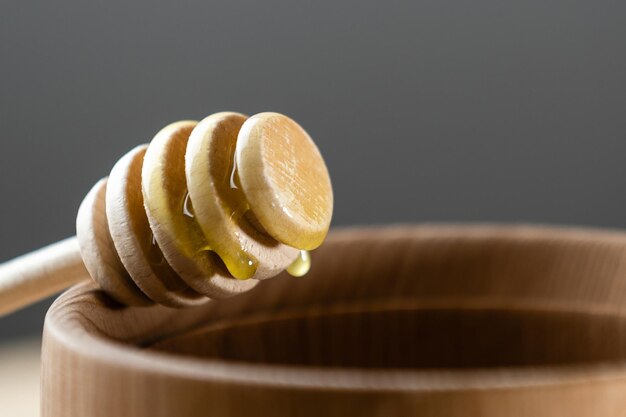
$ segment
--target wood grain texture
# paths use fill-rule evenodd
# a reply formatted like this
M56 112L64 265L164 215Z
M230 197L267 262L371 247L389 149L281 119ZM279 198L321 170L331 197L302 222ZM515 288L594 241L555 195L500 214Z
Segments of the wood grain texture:
M89 276L104 290L117 300L128 305L147 305L152 303L131 278L122 263L113 243L109 229L108 220L105 208L105 199L108 179L104 178L96 183L83 200L78 211L76 223L77 240L79 245L82 261L89 272ZM43 281L41 285L45 286L47 282Z
M333 192L327 167L317 147L306 131L298 124L288 117L277 113L266 112L254 115L245 121L238 134L236 157L241 185L255 215L268 233L279 241L296 248L311 250L319 246L324 240L329 230L333 209Z
M206 302L206 297L192 290L185 283L168 264L159 246L155 243L144 207L141 185L141 172L143 160L147 145L141 145L130 151L115 164L108 179L106 194L106 215L112 241L124 267L134 282L148 298L160 304L173 307L196 305Z
M81 258L76 238L69 238L14 259L0 265L0 316L13 312L20 307L34 302L59 292L70 286L86 279L88 275ZM43 280L45 285L40 284Z
M57 300L46 317L43 351L42 409L44 417L105 416L347 416L415 415L439 417L622 416L626 406L626 234L592 230L487 225L483 226L404 226L333 231L324 245L314 252L311 272L306 278L276 277L239 296L177 311L160 306L122 308L89 285L76 287Z

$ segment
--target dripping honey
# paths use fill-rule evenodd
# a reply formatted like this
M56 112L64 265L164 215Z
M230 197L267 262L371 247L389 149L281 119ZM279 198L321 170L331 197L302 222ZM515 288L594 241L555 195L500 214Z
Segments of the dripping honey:
M244 246L234 249L221 244L219 239L210 239L214 242L209 243L208 237L201 233L196 238L187 242L186 247L189 254L196 255L201 252L213 251L218 254L231 274L238 279L249 279L255 274L259 261L249 254ZM234 157L226 181L222 182L224 189L222 190L228 197L224 203L226 209L230 211L229 221L234 223L249 222L248 214L250 207L241 189L236 163ZM292 264L286 270L291 275L297 277L305 275L310 268L310 256L308 251L301 250ZM188 222L195 222L195 215L192 200L186 191L181 204L181 211Z
M286 270L289 274L295 277L300 277L304 275L309 271L311 264L311 260L309 252L305 250L301 250L298 257Z

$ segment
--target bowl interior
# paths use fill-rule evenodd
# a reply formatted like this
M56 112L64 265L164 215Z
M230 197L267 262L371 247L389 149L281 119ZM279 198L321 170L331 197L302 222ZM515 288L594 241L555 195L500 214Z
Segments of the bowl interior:
M426 227L422 226L335 231L321 248L313 253L313 268L306 278L276 277L239 296L188 309L174 310L156 306L148 308L120 308L102 304L106 298L86 297L90 308L80 310L81 326L96 327L102 336L142 349L221 362L339 368L450 369L561 366L625 361L626 351L626 235L599 231L522 227Z
M323 367L406 368L410 369L520 367L612 362L621 361L626 357L626 251L626 240L623 235L595 231L555 229L478 227L474 228L443 228L388 229L385 234L375 231L343 236L338 234L314 256L311 276L303 279L277 278L236 299L224 301L231 308L221 315L211 311L198 327L148 343L143 346L161 351L221 360Z
M620 361L626 357L626 322L622 316L584 312L475 306L458 307L398 306L388 305L356 308L345 308L340 311L318 311L298 314L254 316L218 323L150 345L151 349L198 357L269 364L299 365L321 367L396 368L430 369L437 368L482 368L578 364L592 362Z

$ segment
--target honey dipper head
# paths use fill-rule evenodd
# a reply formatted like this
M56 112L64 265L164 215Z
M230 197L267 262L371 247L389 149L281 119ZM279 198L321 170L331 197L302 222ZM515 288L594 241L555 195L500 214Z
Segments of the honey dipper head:
M97 183L81 205L77 219L77 235L84 263L93 279L108 293L125 304L142 305L153 302L174 307L196 305L210 298L223 298L249 290L260 280L272 277L285 270L294 275L304 274L308 267L308 251L320 245L328 232L332 213L333 195L327 168L316 146L306 132L295 121L276 113L262 113L249 118L239 113L223 112L213 114L200 121L182 121L170 124L159 131L149 144L137 147L117 162L109 177Z
M322 243L328 232L333 211L333 193L327 168L317 147L303 128L290 118L281 114L268 112L255 115L246 120L239 133L237 142L236 157L239 176L243 190L254 214L266 231L277 240L293 247L309 250L316 248Z

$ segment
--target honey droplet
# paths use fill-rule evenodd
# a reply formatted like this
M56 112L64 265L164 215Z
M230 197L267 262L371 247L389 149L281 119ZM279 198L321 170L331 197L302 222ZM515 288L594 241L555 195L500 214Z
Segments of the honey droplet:
M258 266L258 260L248 254L244 247L237 251L236 257L230 256L226 259L222 259L233 276L234 277L239 280L246 280L252 277L256 271Z
M290 275L296 277L300 277L306 274L310 270L311 262L310 253L305 250L301 250L298 257L286 270Z

